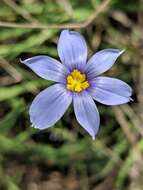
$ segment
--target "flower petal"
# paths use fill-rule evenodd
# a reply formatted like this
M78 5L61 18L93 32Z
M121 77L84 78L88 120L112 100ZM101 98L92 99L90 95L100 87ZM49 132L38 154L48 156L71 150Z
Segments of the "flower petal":
M86 66L86 72L87 72L90 79L91 79L104 72L111 68L114 63L116 60L124 51L121 51L117 49L106 49L102 50L94 54L89 60Z
M100 122L99 113L95 104L93 100L89 94L85 91L79 94L75 93L73 96L73 101L75 114L77 119L80 124L92 137L94 139L96 134L97 134L99 127Z
M46 56L37 56L21 61L23 63L35 72L36 74L45 79L50 80L57 82L62 82L64 79L64 77L67 73L68 75L68 69L62 64L58 61L50 57Z
M64 64L71 70L75 68L80 69L85 66L87 57L87 48L86 43L84 39L78 32L65 30L63 31L62 31L59 39L58 46L58 53L61 60L63 64Z
M30 115L31 122L33 127L37 128L42 129L48 128L54 125L63 115L71 103L72 99L72 97L69 91L67 91L63 85L59 84L54 84L56 85L51 86L44 90L39 94L36 97L32 103L32 104L29 111Z
M91 85L92 85L89 91L92 97L97 101L106 105L117 105L126 103L130 101L131 100L130 96L132 95L132 89L129 85L122 81L121 80L108 77L98 77L93 80Z

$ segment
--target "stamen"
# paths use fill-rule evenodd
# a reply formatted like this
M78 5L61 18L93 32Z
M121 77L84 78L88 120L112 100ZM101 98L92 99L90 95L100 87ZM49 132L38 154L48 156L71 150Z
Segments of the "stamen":
M89 87L89 83L86 78L86 75L81 73L79 70L75 69L67 76L67 86L66 84L67 89L71 91L80 92L88 88Z

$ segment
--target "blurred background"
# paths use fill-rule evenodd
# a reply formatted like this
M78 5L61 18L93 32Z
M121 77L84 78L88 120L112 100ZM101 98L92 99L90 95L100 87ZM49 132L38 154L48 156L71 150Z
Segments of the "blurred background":
M91 190L143 190L143 87L143 0L52 0L0 0L0 190ZM100 49L107 48L117 48L126 50L124 54L119 58L113 68L104 74L107 76L115 77L125 81L133 87L133 97L134 101L125 105L114 107L105 106L97 103L101 118L101 123L100 130L95 141L79 126L75 119L72 106L66 113L62 119L52 128L46 130L40 131L30 127L28 109L34 97L43 89L52 83L37 77L34 73L19 62L20 58L23 59L31 57L35 55L44 54L58 58L56 47L58 38L60 33L63 28L68 28L73 29L82 33L86 39L88 46L89 56Z

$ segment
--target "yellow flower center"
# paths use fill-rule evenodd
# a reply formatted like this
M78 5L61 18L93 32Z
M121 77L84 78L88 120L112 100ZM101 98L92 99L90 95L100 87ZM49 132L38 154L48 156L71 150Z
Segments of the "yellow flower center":
M86 75L81 73L79 70L75 69L67 76L67 86L66 84L67 89L71 91L80 92L88 88L89 87L89 83L86 78Z

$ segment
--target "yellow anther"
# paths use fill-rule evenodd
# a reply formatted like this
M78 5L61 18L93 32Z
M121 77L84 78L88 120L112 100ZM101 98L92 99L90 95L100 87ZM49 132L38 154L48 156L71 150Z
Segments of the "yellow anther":
M88 88L89 87L89 83L86 79L86 75L81 73L81 72L76 69L74 69L67 77L67 86L66 84L67 89L72 91L79 92L80 92Z
M70 84L74 82L74 78L73 80L72 76L69 75L67 78L67 82L70 83Z

